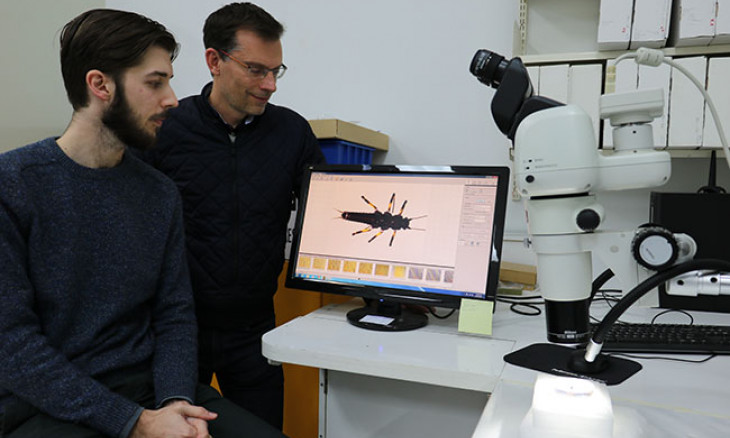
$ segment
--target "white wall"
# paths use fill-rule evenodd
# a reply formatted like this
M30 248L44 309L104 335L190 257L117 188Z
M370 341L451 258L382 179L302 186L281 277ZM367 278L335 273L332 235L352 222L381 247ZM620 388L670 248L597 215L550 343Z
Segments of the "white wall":
M71 115L71 108L67 101L60 70L58 38L63 25L82 11L104 5L104 0L28 0L18 1L2 0L0 4L0 53L2 57L0 64L0 152L20 146L51 135L59 135L67 125Z
M283 41L285 63L291 68L280 82L273 102L293 108L307 118L336 117L382 131L391 137L391 151L375 160L380 162L429 165L448 164L509 165L508 142L494 126L489 107L494 91L478 83L467 70L475 50L485 48L510 56L518 2L499 0L308 0L259 0L259 4L284 23L287 29ZM140 12L164 23L182 43L182 51L175 63L174 87L180 98L197 92L210 79L203 60L202 26L207 15L229 1L223 0L28 0L0 2L0 47L4 57L0 70L3 98L0 102L0 151L50 135L60 135L71 114L62 85L58 57L58 32L66 21L86 9L103 6ZM607 209L607 229L628 229L648 220L648 189L599 195ZM674 160L672 180L665 190L693 191L705 183L706 160ZM511 202L508 209L508 238L515 240L527 232L521 202ZM511 260L530 263L533 256L513 241L506 256ZM720 183L730 189L730 177L723 161L718 162Z
M299 2L288 0L260 0L256 2L283 23L286 29L283 39L284 62L289 68L271 102L292 108L307 118L340 118L390 135L390 149L385 155L376 153L375 161L396 164L431 165L458 164L487 165L509 165L509 141L496 129L489 109L494 91L479 83L469 72L469 64L477 49L486 48L511 57L518 2L474 0L457 0L450 2L438 0L310 0ZM175 64L174 88L181 97L196 93L211 79L203 61L202 26L207 15L228 2L219 0L106 0L107 6L142 13L165 24L182 43L182 50ZM526 229L521 203L511 203L508 213L508 229L522 235Z
M285 25L284 60L289 69L272 101L293 108L307 118L338 118L384 132L391 137L391 150L381 160L390 163L426 164L504 164L508 159L508 143L493 125L489 111L492 91L478 83L468 71L470 60L477 49L485 47L510 55L516 8L513 2L418 0L312 0L297 2L290 0L261 0L257 2ZM210 77L203 62L202 27L207 15L227 1L127 0L107 0L107 6L140 12L160 21L170 28L182 42L184 48L175 64L174 87L181 96L197 93Z

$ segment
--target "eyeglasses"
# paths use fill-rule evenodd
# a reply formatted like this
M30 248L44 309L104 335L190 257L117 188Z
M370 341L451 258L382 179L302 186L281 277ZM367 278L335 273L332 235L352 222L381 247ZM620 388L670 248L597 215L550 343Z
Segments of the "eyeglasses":
M253 78L263 80L270 71L275 79L279 79L283 76L287 69L287 67L283 64L277 67L271 68L267 68L259 64L245 62L238 59L221 49L217 49L217 51L233 60L242 66L250 77Z

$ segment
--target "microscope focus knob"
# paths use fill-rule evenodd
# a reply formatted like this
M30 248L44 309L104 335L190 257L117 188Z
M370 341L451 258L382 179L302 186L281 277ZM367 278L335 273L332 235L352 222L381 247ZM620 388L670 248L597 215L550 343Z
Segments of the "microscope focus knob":
M679 251L679 247L675 236L669 231L661 227L647 227L639 230L634 237L631 245L633 256L639 264L651 270L660 271L670 267L677 261Z
M601 216L596 210L592 209L583 209L577 214L576 219L576 223L579 228L584 231L593 231L597 229L601 222Z

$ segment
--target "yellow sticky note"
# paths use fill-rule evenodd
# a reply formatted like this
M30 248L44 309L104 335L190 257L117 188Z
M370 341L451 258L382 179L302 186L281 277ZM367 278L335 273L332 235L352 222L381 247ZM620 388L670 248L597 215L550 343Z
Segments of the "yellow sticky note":
M486 300L462 299L459 315L458 326L458 331L462 332L488 335L492 335L492 322L494 302Z

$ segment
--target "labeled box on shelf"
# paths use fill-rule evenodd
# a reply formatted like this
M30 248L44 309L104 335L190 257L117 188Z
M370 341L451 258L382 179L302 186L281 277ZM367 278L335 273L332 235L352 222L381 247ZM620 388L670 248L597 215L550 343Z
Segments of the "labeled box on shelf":
M713 57L708 60L707 92L711 97L717 111L721 125L726 136L730 127L730 86L727 79L730 74L730 57ZM705 104L705 108L704 129L702 139L702 148L721 148L722 144L715 121L707 104Z
M668 38L670 25L670 18L672 11L672 0L642 0L634 2L634 10L631 35L630 49L636 49L640 47L661 48L665 46Z
M697 148L703 144L704 106L705 105L703 96L693 83L686 76L676 69L672 69L671 76L671 84L669 108L672 113L669 118L668 143L668 148ZM701 84L706 83L707 58L703 56L679 58L674 61L682 66L698 79ZM679 116L672 117L673 113Z
M599 50L625 50L629 48L631 32L633 11L633 0L602 0L600 4L598 34L597 39Z
M676 47L689 46L706 46L714 39L715 35L716 7L716 0L674 0L673 5L672 22L670 36L670 44Z
M713 39L710 43L711 45L718 44L730 44L730 0L717 0L717 10L715 26L715 35Z

